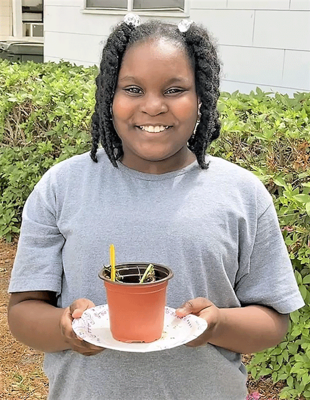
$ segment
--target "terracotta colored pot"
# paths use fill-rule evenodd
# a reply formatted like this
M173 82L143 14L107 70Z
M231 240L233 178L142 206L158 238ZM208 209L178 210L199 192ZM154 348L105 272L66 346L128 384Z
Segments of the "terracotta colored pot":
M166 294L168 282L173 276L171 269L163 265L157 264L153 264L155 272L155 281L139 284L139 280L148 266L148 263L125 263L116 265L116 270L123 278L123 282L112 282L106 272L105 267L100 271L99 276L104 282L107 295L107 301L109 310L110 328L113 338L123 342L152 342L160 338L163 331L166 300Z

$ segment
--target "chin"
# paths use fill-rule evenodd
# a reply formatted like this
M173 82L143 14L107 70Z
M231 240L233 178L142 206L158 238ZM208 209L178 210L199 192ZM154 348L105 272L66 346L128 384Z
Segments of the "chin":
M168 159L173 156L171 154L167 154L157 153L156 154L152 153L146 154L148 153L145 153L140 157L146 161L154 162L158 162L163 161Z

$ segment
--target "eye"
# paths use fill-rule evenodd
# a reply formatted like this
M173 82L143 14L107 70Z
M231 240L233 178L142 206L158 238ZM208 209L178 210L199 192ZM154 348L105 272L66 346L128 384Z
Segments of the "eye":
M126 93L133 95L138 95L143 93L142 89L141 89L138 87L128 87L124 89Z
M169 95L171 94L173 95L176 94L182 93L186 90L179 88L171 88L169 89L164 93Z

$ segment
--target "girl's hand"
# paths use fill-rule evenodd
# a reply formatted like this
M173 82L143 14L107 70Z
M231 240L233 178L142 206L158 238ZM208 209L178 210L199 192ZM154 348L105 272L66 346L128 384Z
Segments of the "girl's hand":
M69 345L71 349L83 355L87 356L96 355L105 349L101 347L98 347L85 341L81 338L76 335L72 328L72 323L73 319L80 318L84 311L95 306L93 302L87 299L78 299L72 303L69 307L65 308L60 320L60 327L61 333L64 338L65 342Z
M201 318L205 319L208 325L207 329L198 337L194 340L186 344L187 346L191 347L195 347L204 345L209 342L214 335L215 331L217 327L220 323L221 314L220 313L220 309L215 306L212 302L205 298L199 297L194 299L190 300L185 303L179 308L175 311L178 317L185 317L186 315L193 314Z

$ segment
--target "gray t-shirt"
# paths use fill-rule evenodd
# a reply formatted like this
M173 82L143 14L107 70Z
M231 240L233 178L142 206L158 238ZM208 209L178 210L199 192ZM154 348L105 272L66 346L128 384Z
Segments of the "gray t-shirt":
M119 163L119 168L114 168L101 149L98 154L98 164L92 161L88 153L62 162L51 168L36 186L25 205L20 240L9 289L10 292L29 291L54 291L58 293L58 307L66 307L79 298L89 298L97 305L106 303L105 291L97 273L104 264L109 264L109 245L115 244L117 262L149 262L165 264L172 268L175 276L168 284L167 305L176 308L189 299L201 296L208 298L219 307L238 307L251 304L259 304L272 307L281 313L290 313L304 305L294 277L271 197L261 182L250 172L219 158L207 156L210 165L208 170L201 170L196 162L181 170L159 175L147 174L132 170ZM169 350L147 353L133 353L107 350L95 356L86 357L69 350L45 355L45 370L50 382L49 400L100 400L158 400L244 400L246 396L246 372L239 354L209 344L198 348L182 346Z

